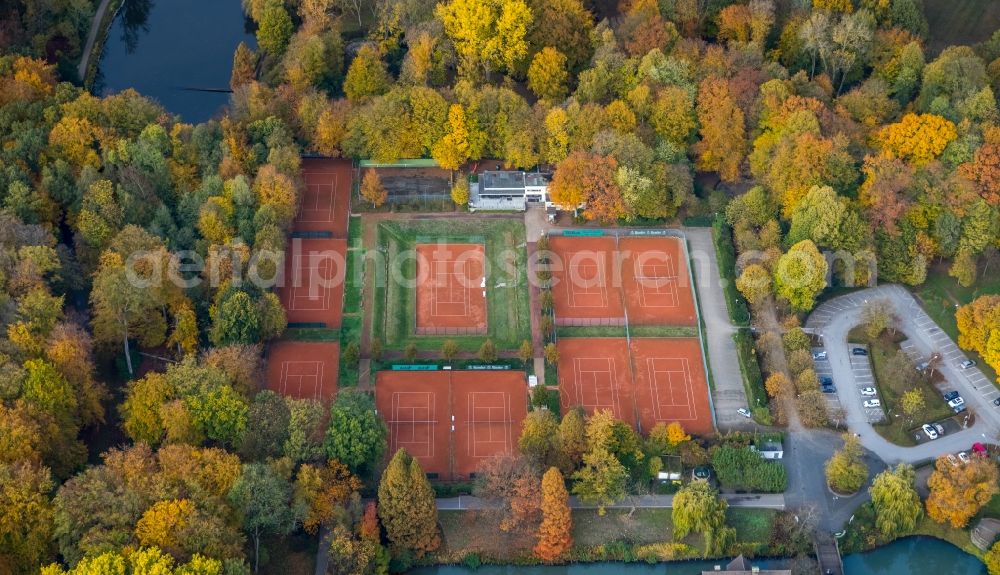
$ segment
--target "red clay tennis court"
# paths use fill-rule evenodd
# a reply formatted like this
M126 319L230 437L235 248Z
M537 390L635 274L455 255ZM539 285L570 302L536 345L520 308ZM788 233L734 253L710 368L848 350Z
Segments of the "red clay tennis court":
M611 410L616 418L634 425L635 411L627 345L625 338L563 338L558 341L559 361L558 377L562 413L576 407L582 407L589 415L600 410Z
M663 237L647 238L625 237L620 239L619 247L622 261L622 282L629 323L640 325L658 324L663 325L696 325L696 319L692 289L682 240L674 237Z
M307 158L302 160L301 171L305 188L302 195L298 214L293 225L293 231L328 231L338 238L346 238L348 225L352 179L351 163L349 160L322 158Z
M483 244L449 243L417 244L416 333L421 334L450 333L485 333L487 327L485 274L485 250Z
M647 433L656 423L678 421L689 432L704 434L713 432L713 421L700 342L697 338L632 338L631 343L635 373L636 403L643 432Z
M499 455L508 455L516 452L522 422L527 413L527 387L525 373L518 371L459 371L453 372L451 390L455 430L454 447L454 474L467 477L478 470L487 459Z
M389 458L399 449L403 448L418 461L426 473L434 473L444 477L448 473L450 463L449 442L451 434L449 372L393 372L385 371L377 373L376 388L376 407L389 429Z
M558 341L559 356L559 383L562 412L580 406L589 414L599 410L611 410L617 418L632 425L646 435L657 422L679 421L689 431L702 434L713 432L713 421L699 339L695 338L632 338L630 351L625 338L563 338Z
M342 312L342 303L346 270L346 239L304 239L296 238L290 240L285 254L283 282L278 291L289 324L322 324L328 328L340 327Z
M376 407L389 428L389 456L402 447L419 461L424 471L441 479L469 478L488 457L515 452L521 424L527 412L527 387L524 373L519 371L382 371L377 374Z
M616 263L615 239L608 237L577 237L553 236L550 240L550 249L555 255L552 268L553 286L552 291L557 325L623 325L625 320L619 291L620 279Z
M336 395L339 363L339 344L335 342L303 342L283 341L272 344L268 349L266 375L268 388L282 395L299 399L316 399L326 402Z

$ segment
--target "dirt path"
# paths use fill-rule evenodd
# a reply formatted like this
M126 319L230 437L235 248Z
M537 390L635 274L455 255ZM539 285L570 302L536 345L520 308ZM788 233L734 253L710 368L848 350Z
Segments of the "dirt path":
M97 36L104 18L106 12L111 0L102 0L92 20L86 43L78 67L78 75L81 82L85 82L85 76Z

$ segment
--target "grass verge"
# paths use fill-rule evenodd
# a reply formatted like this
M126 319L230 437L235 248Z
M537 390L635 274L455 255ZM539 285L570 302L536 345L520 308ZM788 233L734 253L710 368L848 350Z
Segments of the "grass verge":
M890 384L891 374L888 365L891 358L900 350L899 343L900 336L894 337L887 332L869 343L869 355L880 400L887 417L887 423L873 425L876 431L889 441L902 446L912 446L916 444L910 431L921 422L945 419L955 415L942 398L940 392L934 387L929 378L922 376L918 379L914 387L922 392L926 406L923 411L911 418L904 414L900 405L901 398L905 390L901 390ZM848 339L856 340L862 337L853 330Z
M402 350L411 343L422 351L437 351L446 340L454 340L462 351L477 351L486 338L492 339L499 350L516 350L524 339L530 339L530 322L526 265L525 234L523 221L515 219L460 219L430 220L383 221L378 228L378 248L385 258L377 272L373 306L373 336L381 339L387 349ZM415 335L416 290L407 286L416 280L417 266L412 254L417 244L436 241L485 244L487 264L487 335Z
M955 314L957 307L968 303L983 295L1000 294L1000 274L980 267L977 281L974 286L964 287L958 284L956 280L948 275L946 266L936 266L928 270L928 275L924 283L911 289L922 303L923 308L938 326L957 342L958 330ZM962 350L971 358L977 361L978 366L985 376L997 385L997 373L974 351Z

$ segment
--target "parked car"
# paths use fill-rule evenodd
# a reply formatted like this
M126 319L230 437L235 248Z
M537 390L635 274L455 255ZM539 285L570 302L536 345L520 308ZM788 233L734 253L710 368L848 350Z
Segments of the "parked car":
M948 392L943 394L943 397L945 401L950 401L960 396L958 391L950 391Z
M873 396L877 395L877 390L873 387L865 387L860 389L860 394L863 396Z
M877 408L881 406L880 399L870 399L872 400L867 400L862 403L865 408Z
M964 370L972 367L976 365L976 361L967 359L966 360L960 363L959 365L960 369Z
M996 406L1000 406L1000 397L996 398L998 399L993 400L993 404Z
M836 393L836 389L835 386L831 385L825 385L821 387L821 391L824 393L830 393L828 394Z
M739 408L737 411L738 414L748 419L752 417L752 415L749 409L745 408Z
M929 439L933 440L938 438L938 434L934 427L928 424L921 425L922 430Z
M956 456L951 454L947 454L946 459L951 465L956 466L959 464L959 460Z
M933 423L932 425L939 435L943 435L945 434L945 430L943 426L939 423Z
M820 351L816 352L813 353L812 356L814 360L823 360L827 359L827 353L824 349L824 351Z
M967 406L963 404L964 405L958 405L952 408L954 412L954 413L958 414L963 412L967 410Z
M821 380L821 385L824 386L830 386L834 385L833 379L830 377L823 377Z
M970 461L970 457L967 452L962 451L964 452L959 452L957 455L958 459L962 461L963 463L967 463Z
M868 356L868 351L864 348L856 347L852 349L852 354L856 356Z
M955 408L959 406L964 405L965 401L961 396L958 396L948 401L948 407Z

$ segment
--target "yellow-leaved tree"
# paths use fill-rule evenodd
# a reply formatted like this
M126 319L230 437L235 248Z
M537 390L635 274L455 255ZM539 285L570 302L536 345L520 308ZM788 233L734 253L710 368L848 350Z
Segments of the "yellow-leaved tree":
M894 156L910 162L918 166L927 163L941 155L947 145L958 137L955 124L940 116L932 114L918 114L908 113L899 122L885 126L879 131L875 138L876 142L880 148Z
M956 319L959 331L958 343L964 349L973 350L981 354L985 361L997 371L1000 371L1000 295L984 295L958 309L956 313Z

